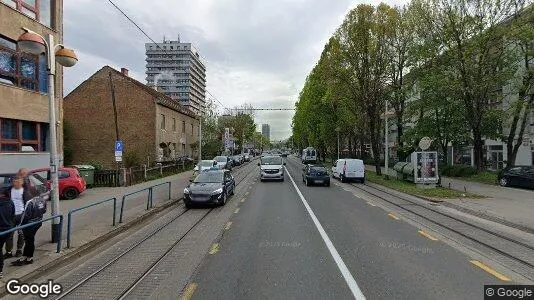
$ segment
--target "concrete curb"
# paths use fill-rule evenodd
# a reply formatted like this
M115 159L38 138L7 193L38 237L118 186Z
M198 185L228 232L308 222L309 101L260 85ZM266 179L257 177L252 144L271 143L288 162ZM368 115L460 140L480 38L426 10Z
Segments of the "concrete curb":
M42 276L42 273L49 272L53 270L64 266L93 250L94 247L99 246L113 237L124 232L133 227L145 221L151 217L170 207L179 203L184 198L177 198L179 199L174 199L154 208L146 213L124 224L119 226L89 242L71 251L67 250L61 250L64 251L70 251L65 254L34 270L18 279L22 282L26 282L28 283ZM0 298L8 295L5 285L0 288Z

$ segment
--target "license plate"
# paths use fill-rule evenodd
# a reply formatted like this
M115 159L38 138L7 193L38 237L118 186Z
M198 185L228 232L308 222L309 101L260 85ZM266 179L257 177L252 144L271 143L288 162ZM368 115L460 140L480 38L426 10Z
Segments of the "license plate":
M323 182L323 180L315 180L314 183L318 184L322 184Z

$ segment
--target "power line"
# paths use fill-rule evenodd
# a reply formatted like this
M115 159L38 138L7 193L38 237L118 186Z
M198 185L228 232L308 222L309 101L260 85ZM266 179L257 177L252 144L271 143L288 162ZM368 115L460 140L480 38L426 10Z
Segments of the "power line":
M111 0L108 0L109 4L110 3L124 16L133 24L153 43L161 50L165 51L165 49L161 48L162 47L158 45L158 43L153 40L136 22L132 19L119 7ZM220 104L224 108L228 110L230 108L228 108L222 104L222 102L210 92L206 89L206 93L207 93Z

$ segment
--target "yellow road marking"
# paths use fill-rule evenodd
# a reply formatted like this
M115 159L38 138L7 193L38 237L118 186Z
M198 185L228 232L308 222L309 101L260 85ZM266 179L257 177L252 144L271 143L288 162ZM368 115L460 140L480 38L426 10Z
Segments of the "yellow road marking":
M236 214L239 212L240 208L238 208L233 212Z
M400 218L390 213L388 213L388 216L396 220L400 220L398 219Z
M368 205L375 207L376 205L370 202L367 202Z
M242 203L244 203L246 199L245 198L241 199L240 203L241 202Z
M209 254L214 254L219 251L219 244L215 243L216 244L213 244L209 252Z
M474 260L469 261L476 266L491 274L499 279L503 281L509 281L511 280L507 277L494 270L481 262Z
M437 241L438 239L426 232L421 230L417 231L422 235L433 241Z
M227 222L227 223L225 227L226 230L229 230L232 224L232 222Z
M181 298L183 300L187 300L191 299L198 285L195 283L189 283L184 290L184 291Z

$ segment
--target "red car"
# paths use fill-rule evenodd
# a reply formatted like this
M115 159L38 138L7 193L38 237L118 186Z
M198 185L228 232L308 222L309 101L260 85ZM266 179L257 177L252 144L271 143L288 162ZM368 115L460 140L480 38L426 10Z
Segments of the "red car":
M77 198L79 194L80 194L86 190L86 183L84 179L80 175L77 169L73 168L62 168L64 167L58 169L59 187L59 196L62 198L71 200ZM43 168L30 171L29 173L41 175L40 176L47 179L47 186L50 190L51 178L49 168Z

